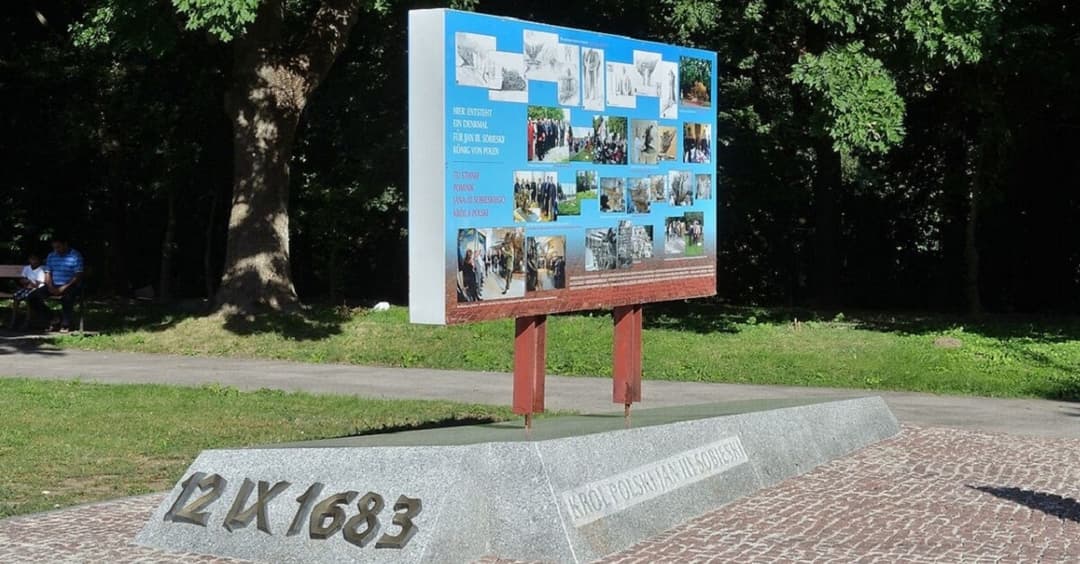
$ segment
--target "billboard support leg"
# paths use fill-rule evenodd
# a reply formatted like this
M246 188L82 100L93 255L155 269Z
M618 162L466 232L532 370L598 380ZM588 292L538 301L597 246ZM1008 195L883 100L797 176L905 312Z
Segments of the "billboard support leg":
M513 388L513 413L525 416L526 429L530 430L532 426L532 415L544 411L544 387L546 356L546 315L515 318L515 329Z
M613 403L624 405L624 416L628 427L630 423L630 410L632 403L641 401L642 355L642 329L643 325L642 304L614 308L614 326L613 383Z

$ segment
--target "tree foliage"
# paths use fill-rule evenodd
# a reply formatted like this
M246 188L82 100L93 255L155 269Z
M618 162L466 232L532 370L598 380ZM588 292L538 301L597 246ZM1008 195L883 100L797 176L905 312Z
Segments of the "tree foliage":
M978 63L991 42L996 38L996 28L1004 9L998 0L910 0L904 7L902 13L903 26L921 48L931 57L940 57L954 66L964 63Z
M895 81L882 62L866 54L861 41L841 46L833 46L820 55L805 54L794 67L792 77L795 83L803 85L820 97L824 112L829 118L826 127L837 151L844 153L859 151L883 153L901 142L903 135L904 102L897 92Z
M860 28L881 18L888 4L885 0L796 0L795 5L808 15L811 22L845 34L854 34Z
M712 107L717 111L717 207L721 298L742 303L823 304L841 306L964 310L973 284L983 305L994 311L1080 311L1080 241L1072 231L1080 214L1074 139L1080 127L1080 6L1029 0L774 1L636 0L590 2L463 0L451 4L497 14L699 47L719 53ZM262 3L254 0L98 0L19 3L0 14L0 104L0 149L6 169L0 193L0 262L13 262L57 231L68 232L89 260L93 293L126 295L143 286L161 287L166 276L176 297L207 296L222 276L234 179L233 130L222 103L232 89L236 45L249 35ZM289 244L296 290L305 299L405 300L407 183L405 22L407 9L448 5L441 1L368 0L338 58L299 111L288 167ZM315 0L284 0L277 53L296 48L321 3ZM165 248L172 249L170 268L162 269Z
M185 28L189 30L204 30L223 41L231 41L234 37L243 33L247 26L255 21L261 0L172 0L173 5L178 13L186 19Z

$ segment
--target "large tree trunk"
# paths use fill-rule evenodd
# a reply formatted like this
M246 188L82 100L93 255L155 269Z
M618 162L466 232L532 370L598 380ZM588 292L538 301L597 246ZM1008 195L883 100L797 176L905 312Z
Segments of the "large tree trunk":
M288 212L289 166L300 115L312 92L321 81L344 46L359 9L358 0L325 0L316 11L306 35L296 48L284 34L283 0L265 0L248 32L234 43L233 84L225 104L233 126L234 168L233 192L223 273L216 299L218 309L245 311L291 309L300 304L292 280L289 253L289 217Z
M234 92L232 115L234 131L234 174L232 204L228 228L224 270L217 296L218 306L248 311L262 307L278 310L291 308L298 303L291 276L289 254L289 222L288 209L289 163L300 112L273 102L273 75L261 65L260 74L271 74L265 78L256 76L239 84Z

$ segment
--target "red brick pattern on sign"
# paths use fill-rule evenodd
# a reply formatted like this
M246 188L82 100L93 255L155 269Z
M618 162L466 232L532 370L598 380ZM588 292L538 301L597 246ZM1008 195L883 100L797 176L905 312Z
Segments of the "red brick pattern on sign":
M447 322L451 324L471 322L492 319L522 317L574 311L605 309L621 306L713 296L716 292L716 275L687 278L680 280L580 289L570 289L540 292L527 292L524 298L465 304L457 303L456 286L449 286L447 294Z
M1080 562L1080 439L1043 439L945 429L904 426L901 434L701 516L603 560L608 563L697 562ZM159 551L132 545L132 539L164 495L158 494L0 521L0 562L108 562L112 564L143 562L239 562L235 560ZM481 561L489 564L510 562L493 556Z

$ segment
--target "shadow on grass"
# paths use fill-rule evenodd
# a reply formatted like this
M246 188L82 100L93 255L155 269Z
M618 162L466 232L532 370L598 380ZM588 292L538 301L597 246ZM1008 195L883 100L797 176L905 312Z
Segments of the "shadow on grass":
M741 325L792 325L796 319L802 322L832 319L836 313L825 317L811 310L800 308L770 308L735 306L721 303L713 299L700 299L650 304L646 306L644 323L646 328L693 332L702 334L717 333L738 333Z
M224 329L232 333L243 336L270 333L280 335L292 340L303 341L316 341L342 333L342 325L348 321L352 315L350 311L344 308L329 308L311 307L292 313L271 312L250 315L242 314L230 314L225 317Z
M130 300L114 300L110 301L88 301L85 305L86 329L99 333L116 335L138 331L160 332L168 330L187 319L204 316L209 313L204 302L200 301L166 305Z
M1043 353L1026 348L1011 341L1006 341L1001 344L1005 350L1030 362L1042 368L1056 370L1066 374L1070 373L1075 374L1080 373L1080 366L1063 362ZM1080 379L1076 382L1080 386Z
M1080 402L1080 377L1073 376L1072 378L1058 379L1037 387L1028 392L1033 395L1047 399L1051 399L1072 402ZM1075 417L1080 417L1080 408L1074 413L1066 413Z
M1080 504L1076 499L1068 498L1055 494L1040 492L1012 487L972 486L968 487L994 496L1003 499L1017 503L1063 520L1068 520L1080 523Z
M747 314L709 300L690 300L684 301L649 304L644 309L644 328L649 329L657 329L694 332L704 334L720 332L725 333L738 333L738 323L746 322Z
M1028 339L1036 343L1057 343L1080 340L1080 318L1069 316L1008 315L989 315L978 317L914 314L896 315L876 314L851 315L857 328L874 331L916 335L929 334L939 334L960 328L965 332L996 339Z
M119 335L136 331L163 332L171 329L186 320L213 315L205 301L168 305L125 301L111 302L88 302L86 312L87 326L90 330L108 335ZM231 333L243 336L270 333L277 334L289 339L300 341L311 341L323 339L341 333L343 324L351 318L351 312L344 308L313 306L289 313L269 312L251 315L231 314L224 316L223 328Z
M766 308L730 306L708 298L646 305L645 327L699 333L737 333L742 325L792 325L796 319L802 322L837 322L861 330L908 335L940 335L962 328L964 332L997 339L1024 339L1034 343L1059 343L1080 340L1080 317L1072 316L1018 315L988 315L976 318L953 315L910 312L878 312L827 310L814 310L802 308ZM1063 365L1048 357L1018 348L1017 354L1041 356L1030 360L1046 363L1050 367L1077 371L1077 367Z

